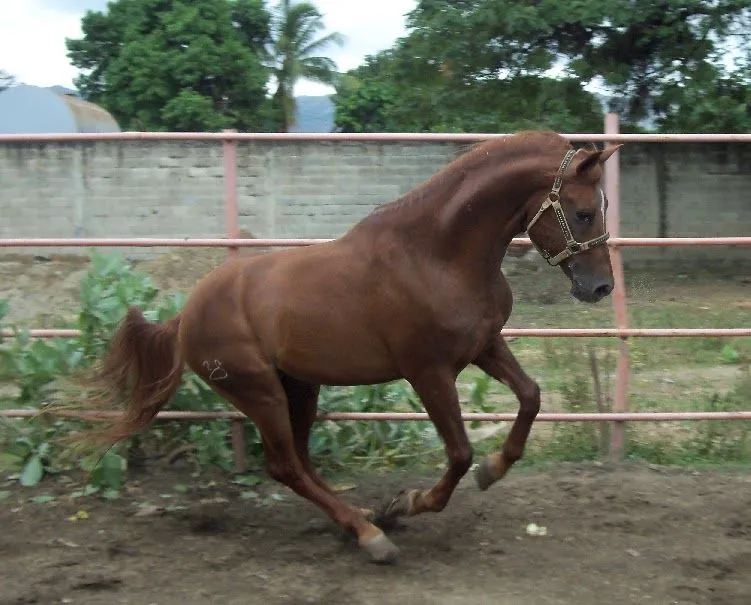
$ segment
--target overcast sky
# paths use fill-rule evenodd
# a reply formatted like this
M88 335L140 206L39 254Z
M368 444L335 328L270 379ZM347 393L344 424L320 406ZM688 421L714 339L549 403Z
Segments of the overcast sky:
M0 68L9 72L21 82L42 86L60 85L72 87L72 81L77 72L69 63L66 56L65 37L77 38L81 36L80 21L87 9L104 10L108 0L0 0ZM355 0L313 0L323 14L328 31L338 31L348 38L343 47L332 46L327 54L336 61L341 72L358 66L365 55L390 47L396 39L404 34L404 15L415 6L417 0L379 0L375 2L363 2ZM296 94L326 94L334 91L313 83L301 82L296 89Z

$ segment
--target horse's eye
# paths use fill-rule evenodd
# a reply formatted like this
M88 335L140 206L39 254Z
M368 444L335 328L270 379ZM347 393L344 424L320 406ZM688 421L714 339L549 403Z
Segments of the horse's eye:
M587 225L592 225L594 221L594 213L586 211L577 211L576 216L577 220Z

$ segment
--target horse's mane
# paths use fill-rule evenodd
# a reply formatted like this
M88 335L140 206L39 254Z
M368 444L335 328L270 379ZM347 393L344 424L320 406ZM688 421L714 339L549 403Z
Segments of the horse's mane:
M548 130L528 130L518 132L512 135L487 140L471 144L466 147L467 151L445 168L449 169L453 163L459 165L463 168L473 167L477 164L488 161L496 162L499 155L510 151L514 153L535 152L544 149L566 148L570 145L567 140L556 132Z
M431 198L442 193L455 182L457 175L465 170L478 167L485 163L491 162L496 163L504 161L505 156L527 152L531 153L544 149L554 149L559 148L563 151L569 147L568 141L556 132L545 130L533 130L529 131L521 131L512 135L495 138L470 144L460 147L461 154L424 182L393 201L378 205L368 217L379 217L386 213L401 210L426 198Z

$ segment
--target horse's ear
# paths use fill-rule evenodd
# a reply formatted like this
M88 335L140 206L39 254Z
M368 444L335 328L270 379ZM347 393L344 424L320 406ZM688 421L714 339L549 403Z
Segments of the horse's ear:
M596 151L590 152L584 160L578 164L576 170L579 175L586 172L592 168L597 164L601 164L611 157L613 153L624 145L619 144L600 151Z
M618 144L605 149L600 153L599 162L601 164L608 160L617 150L623 146L623 144Z

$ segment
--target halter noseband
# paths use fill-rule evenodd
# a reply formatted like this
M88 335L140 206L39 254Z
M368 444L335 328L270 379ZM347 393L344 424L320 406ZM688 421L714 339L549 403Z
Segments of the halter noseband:
M528 234L533 226L539 219L545 210L552 208L566 240L566 246L561 252L554 256L533 242L542 256L551 266L555 266L566 259L594 247L604 244L611 237L607 231L602 235L582 243L576 241L572 233L560 203L560 190L562 186L562 177L578 150L571 149L566 154L562 161L552 189L538 211L528 224L526 230ZM604 192L600 191L604 204Z

